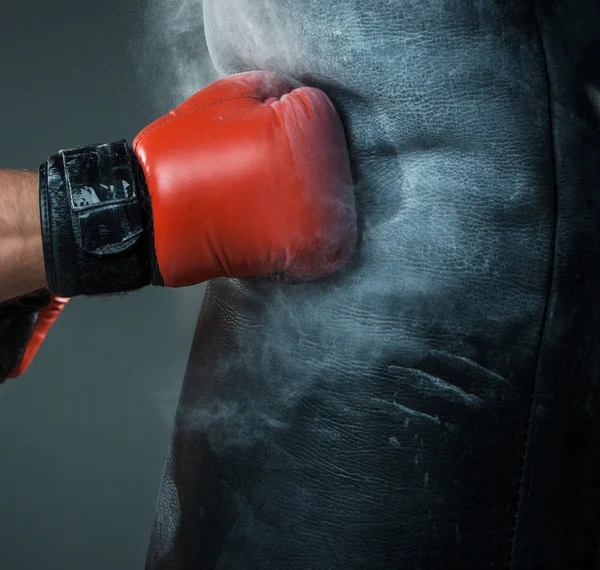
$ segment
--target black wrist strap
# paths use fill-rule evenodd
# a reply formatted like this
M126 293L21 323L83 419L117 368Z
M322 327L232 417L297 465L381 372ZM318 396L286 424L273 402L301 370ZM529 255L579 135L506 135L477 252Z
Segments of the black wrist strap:
M112 293L138 289L149 284L163 285L154 252L151 208L145 180L137 159L125 140L61 151L39 167L40 212L47 282L51 293L66 297Z

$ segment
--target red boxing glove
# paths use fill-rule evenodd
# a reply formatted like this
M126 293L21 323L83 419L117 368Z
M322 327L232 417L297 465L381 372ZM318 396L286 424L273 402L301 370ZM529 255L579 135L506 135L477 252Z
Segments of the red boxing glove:
M243 278L276 275L299 280L308 280L329 275L340 269L353 253L356 242L356 214L349 159L342 123L329 98L320 90L308 87L295 88L286 80L270 72L248 72L221 79L198 92L168 114L142 130L133 142L133 149L142 167L151 201L155 247L158 265L166 286L185 286L222 276Z
M52 296L50 303L39 311L38 315L32 330L31 335L19 362L7 377L9 379L15 378L21 376L28 368L50 329L68 302L68 298Z
M46 290L41 290L23 296L10 302L0 305L0 382L20 376L26 371L50 329L70 299L52 295Z

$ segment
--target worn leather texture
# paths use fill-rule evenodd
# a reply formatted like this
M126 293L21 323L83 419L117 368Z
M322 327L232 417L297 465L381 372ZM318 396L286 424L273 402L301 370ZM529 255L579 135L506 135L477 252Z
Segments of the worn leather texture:
M598 297L600 141L600 5L597 1L445 0L205 0L206 38L212 59L221 76L253 69L269 69L325 91L341 114L349 143L359 218L359 250L349 265L338 275L316 283L292 286L257 280L218 279L209 283L191 352L162 483L147 564L149 570L333 569L350 568L421 570L462 569L595 570L599 567L600 321Z
M41 228L47 281L50 291L57 295L69 298L83 294L94 295L135 290L150 284L163 285L162 280L155 270L152 217L144 176L135 157L125 140L109 143L97 144L61 151L40 165L38 173Z

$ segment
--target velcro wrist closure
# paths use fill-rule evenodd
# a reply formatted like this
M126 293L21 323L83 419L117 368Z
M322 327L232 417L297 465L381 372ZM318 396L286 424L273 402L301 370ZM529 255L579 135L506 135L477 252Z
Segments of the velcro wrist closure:
M39 167L40 210L46 275L49 288L54 294L66 297L112 293L138 289L152 283L161 284L154 251L151 210L144 177L137 159L125 140L61 151Z

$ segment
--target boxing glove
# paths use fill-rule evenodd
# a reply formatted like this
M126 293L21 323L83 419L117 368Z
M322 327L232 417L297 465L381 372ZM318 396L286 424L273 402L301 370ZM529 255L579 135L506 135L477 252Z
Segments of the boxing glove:
M129 147L125 141L62 151L40 166L40 205L46 274L50 291L61 296L91 295L136 289L149 284L180 287L219 277L267 277L289 281L305 281L328 276L340 269L354 252L356 237L356 214L348 154L342 123L330 100L321 90L305 87L294 88L287 80L269 72L250 72L223 78L196 93L171 112L143 129Z
M18 377L26 371L45 338L47 333L66 305L69 299L51 295L48 290L43 289L0 304L0 383L7 379Z

